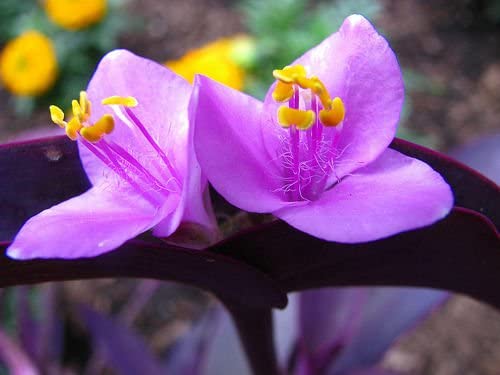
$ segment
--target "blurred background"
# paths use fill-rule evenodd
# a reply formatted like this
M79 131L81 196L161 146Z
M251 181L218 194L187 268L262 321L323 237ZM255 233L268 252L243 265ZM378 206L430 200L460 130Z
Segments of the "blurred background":
M270 1L262 0L90 0L86 1L64 0L1 0L0 8L0 143L55 134L60 130L49 122L48 105L55 103L65 109L86 85L100 58L111 49L124 48L168 66L189 80L198 72L261 98L272 81L271 69L284 66L336 30L347 15L358 12L369 18L390 42L403 68L407 95L399 133L400 137L449 153L483 172L496 181L500 181L500 0L425 1L421 0L331 0L327 1L285 0ZM199 291L176 285L159 284L153 281L115 280L97 280L0 290L0 344L9 337L26 344L28 354L45 361L60 373L114 373L92 352L88 332L78 313L79 306L86 306L116 317L142 334L156 353L162 353L200 317L212 298ZM490 308L463 297L455 297L425 323L387 354L385 361L386 367L409 373L446 375L479 374L498 375L500 366L500 315ZM50 330L47 343L30 344L28 326ZM0 375L8 372L0 368Z

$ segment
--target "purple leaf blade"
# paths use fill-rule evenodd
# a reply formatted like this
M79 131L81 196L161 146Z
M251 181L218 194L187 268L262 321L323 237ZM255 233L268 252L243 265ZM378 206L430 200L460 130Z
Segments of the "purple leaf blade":
M97 257L72 260L42 260L14 261L4 254L9 243L0 243L0 250L4 250L0 258L0 267L2 271L0 278L0 287L15 285L39 283L46 281L55 281L115 277L131 277L175 281L199 287L212 292L229 303L263 307L284 307L287 302L286 295L278 284L263 272L225 256L205 251L191 250L173 246L160 241L152 242L132 240L115 251Z
M455 205L473 210L486 216L493 222L498 229L500 226L500 191L498 185L489 179L467 166L445 155L419 145L400 139L395 138L390 147L407 155L421 160L432 166L438 172L443 176L446 181L452 188L455 200Z
M432 226L399 234L386 239L360 244L351 245L328 242L314 238L294 229L282 222L275 222L268 225L240 235L225 243L220 244L213 250L236 258L263 270L280 282L286 291L294 291L331 286L409 286L442 289L466 294L500 308L500 296L496 287L500 281L500 276L497 271L500 266L499 237L494 227L485 217L470 210L455 208L448 217Z
M122 276L175 280L213 291L227 303L232 300L255 306L284 306L286 299L277 281L288 291L326 286L371 285L416 286L439 288L465 293L500 308L500 297L492 286L500 282L499 268L498 234L485 217L471 211L457 208L446 218L435 225L366 244L344 245L319 240L293 229L279 221L232 237L200 253L164 244L131 241L116 251L100 257L67 262L49 260L45 261L15 262L4 256L0 257L1 275L0 286L16 285L54 280ZM39 211L69 196L79 194L89 186L82 171L74 144L62 138L53 138L34 142L0 147L0 174L6 183L0 184L0 240L10 241L25 219ZM486 213L498 223L495 214L499 212L498 187L469 169L439 154L397 139L392 145L410 156L419 156L441 172L452 186L459 204ZM482 194L489 197L487 211L484 200L480 199ZM446 175L446 170L453 170L452 177ZM450 270L443 276L442 269Z
M0 241L10 241L21 227L26 220L43 210L72 197L81 194L91 186L81 166L76 144L65 137L55 137L21 143L4 145L0 146Z
M81 165L76 145L65 137L53 137L34 141L0 146L0 241L10 241L27 219L39 212L73 196L79 195L88 189L90 185ZM466 166L432 150L396 138L391 145L391 147L409 156L417 158L426 162L443 175L452 188L456 199L455 204L483 213L499 227L499 189L497 185Z

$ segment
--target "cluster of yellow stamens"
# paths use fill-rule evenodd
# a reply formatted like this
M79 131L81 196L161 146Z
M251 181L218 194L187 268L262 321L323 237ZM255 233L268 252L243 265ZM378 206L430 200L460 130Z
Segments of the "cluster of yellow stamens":
M98 121L92 124L89 121L91 113L91 103L88 99L85 91L81 90L79 100L72 100L72 117L68 122L64 120L64 113L62 109L54 105L50 105L50 113L52 121L59 126L64 129L68 137L73 140L77 140L79 135L88 142L95 143L101 140L103 136L112 132L114 128L114 119L112 115L108 114L103 115ZM135 107L138 101L132 97L126 97L112 96L102 100L102 104L107 105L120 105L128 107Z
M278 80L272 95L274 100L278 102L285 102L290 101L294 95L297 86L302 89L308 90L318 98L323 108L319 112L319 119L322 124L327 127L336 126L344 119L345 113L345 108L342 101L338 96L332 99L325 86L317 76L308 77L305 68L301 65L296 65L292 66L288 66L283 69L273 71L273 76ZM278 122L284 127L296 126L299 130L308 130L316 120L316 114L315 110L302 110L285 106L281 106L278 110Z

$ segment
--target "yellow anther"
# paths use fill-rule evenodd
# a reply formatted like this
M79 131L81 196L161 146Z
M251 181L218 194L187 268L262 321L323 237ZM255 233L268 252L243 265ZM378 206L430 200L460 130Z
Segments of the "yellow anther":
M277 83L274 90L272 94L273 99L278 102L283 102L287 101L293 96L294 92L293 84L291 84L285 83L281 81L277 81Z
M280 125L286 128L290 127L291 125L295 125L298 129L303 130L307 130L314 123L315 119L315 113L311 110L306 111L290 108L285 106L281 106L278 110L278 121Z
M73 116L80 117L82 114L82 110L80 105L78 101L76 100L72 100L72 110Z
M273 73L274 78L284 83L296 83L297 79L301 77L306 77L306 72L305 68L301 65L296 65L292 66L287 66L283 69L279 70L279 69L274 70Z
M90 101L88 100L87 93L84 91L80 91L79 102L79 103L82 113L88 116L90 116Z
M112 116L108 114L104 114L94 125L81 128L80 135L86 140L93 143L97 142L102 139L105 134L109 134L113 131L114 127L114 120Z
M311 77L312 84L311 89L313 93L317 95L321 102L324 108L329 108L329 107L331 103L331 98L324 84L320 81L318 77Z
M137 99L131 96L126 97L118 96L112 96L107 98L103 99L101 103L104 105L119 105L127 107L134 107L138 105Z
M69 138L75 141L77 139L79 131L83 128L78 117L76 116L75 116L68 122L65 128L66 133Z
M335 97L330 104L330 109L324 109L320 111L319 116L320 120L323 125L328 127L333 126L337 126L344 119L345 115L345 107L342 101L339 97Z
M61 108L58 107L52 104L49 108L51 117L51 120L57 125L62 128L66 127L66 123L64 120L64 113Z

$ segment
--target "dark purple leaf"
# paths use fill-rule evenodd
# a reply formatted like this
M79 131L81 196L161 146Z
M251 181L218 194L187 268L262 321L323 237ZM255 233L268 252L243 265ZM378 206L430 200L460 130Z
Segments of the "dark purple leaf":
M65 280L102 277L143 277L184 282L215 292L234 312L246 305L261 309L267 306L283 306L287 300L283 292L325 286L374 285L419 286L446 289L467 294L500 308L500 296L496 287L500 281L500 275L497 271L500 264L498 233L489 220L471 210L456 208L448 217L435 225L370 243L350 245L321 241L298 231L279 221L234 236L202 252L188 250L158 242L133 240L115 251L96 258L71 261L57 260L13 261L2 255L0 259L0 286L34 283L50 280ZM88 182L77 157L76 145L63 138L55 138L0 148L0 241L10 241L25 220L43 209L86 190ZM453 188L457 204L485 214L498 226L500 211L498 186L469 169L437 153L401 140L394 140L392 147L429 163L444 176ZM252 329L268 321L265 311L251 319L240 310L235 315L248 352L252 352L251 342L265 343L264 347L256 348L250 357L254 367L258 368L258 352L267 349L270 336L265 331ZM4 251L9 242L4 242L0 247Z
M458 160L480 172L498 184L500 180L500 133L490 134L476 139L451 151L450 155L457 160Z
M117 250L98 257L73 260L45 260L15 261L5 256L4 251L9 243L0 243L0 267L2 271L0 278L0 287L22 284L40 283L46 281L57 281L96 278L123 277L149 278L175 281L193 285L212 292L228 303L233 303L252 306L273 306L282 307L286 305L286 295L270 277L256 269L226 256L207 251L184 249L156 240L149 241L139 240L130 241Z
M76 144L65 137L55 137L34 141L0 146L0 241L10 241L27 219L39 212L73 196L79 195L90 187L89 183L80 163Z
M65 137L53 137L35 141L0 146L0 241L10 241L27 219L42 210L71 197L80 194L89 188L89 182L80 164L76 144ZM400 139L395 139L391 147L410 156L426 161L444 176L453 189L457 205L483 213L499 227L499 193L498 186L471 169L439 153Z
M330 286L405 286L424 287L448 290L469 295L500 308L500 296L497 286L500 281L500 255L498 234L487 219L477 213L465 209L455 208L448 217L432 226L399 234L383 240L360 244L342 244L324 241L307 235L279 221L239 235L215 247L214 251L229 255L264 271L281 283L286 291L295 291Z
M87 307L80 307L80 314L87 328L90 332L94 344L93 346L104 359L107 364L120 374L125 375L135 375L139 374L162 375L161 366L153 356L144 340L126 327L114 321L110 318Z
M500 191L498 185L472 169L461 163L437 152L401 139L396 139L391 143L391 148L395 149L405 154L423 161L430 165L441 174L452 188L455 199L455 205L473 210L486 216L493 222L498 229L500 226Z

